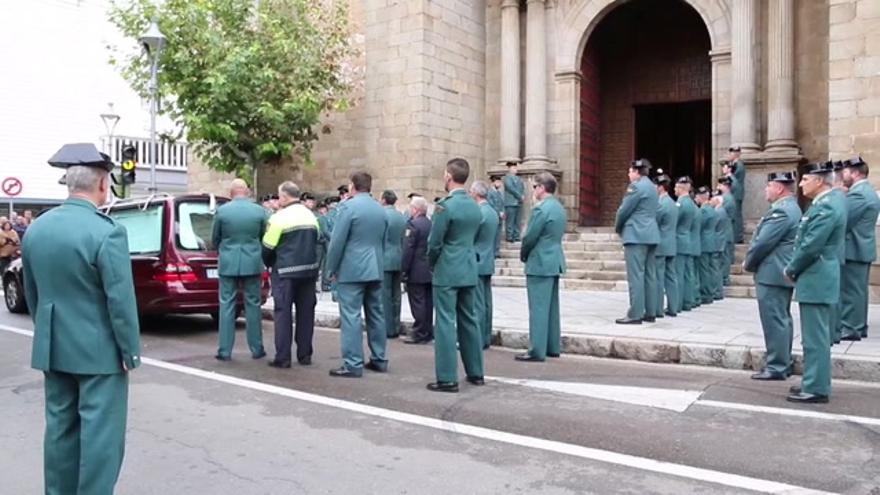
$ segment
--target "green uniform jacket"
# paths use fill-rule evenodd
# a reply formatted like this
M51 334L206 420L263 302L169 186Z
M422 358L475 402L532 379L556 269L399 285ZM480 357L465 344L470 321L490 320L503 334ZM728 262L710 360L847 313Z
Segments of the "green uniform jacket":
M694 248L692 232L693 223L698 220L697 214L700 212L693 200L689 195L678 197L677 203L678 209L678 216L676 228L676 243L678 255L687 255L692 256L697 254Z
M501 192L494 187L490 185L488 189L487 201L490 205L496 212L496 216L500 215L504 210L504 198Z
M477 258L477 267L478 275L484 276L489 275L493 275L495 270L495 240L499 225L497 212L487 201L478 206L480 206L482 218L475 240L475 247Z
M866 263L872 263L876 258L876 248L875 227L880 209L880 199L870 183L866 179L858 182L852 186L846 196L847 214L847 220L845 238L845 260Z
M447 287L467 287L476 286L478 281L477 266L477 256L474 244L483 216L479 206L463 189L455 189L445 198L436 203L432 222L432 226L428 241L428 259L433 272L432 284L436 286Z
M834 304L838 302L840 286L840 265L838 257L844 242L846 211L845 205L841 199L828 191L819 194L813 201L812 205L802 217L797 232L792 259L785 269L785 273L795 281L796 298L798 302L818 304Z
M540 202L532 209L526 232L521 245L520 260L526 263L525 270L526 275L539 276L557 276L565 272L566 268L565 256L562 247L562 240L565 230L567 219L564 207L555 196L549 196Z
M733 177L732 192L737 202L742 202L744 197L744 193L746 173L745 164L741 158L734 162L736 165Z
M783 271L792 259L795 239L801 216L801 211L794 197L790 196L778 200L771 205L769 210L760 220L745 257L744 264L744 269L748 272L754 273L754 281L760 284L793 288L794 284L784 278Z
M381 205L372 198L369 193L356 193L356 195L337 208L339 212L334 224L325 265L326 272L336 276L339 283L351 283L380 281L384 279L383 258L383 248L386 225L386 214Z
M503 177L504 193L504 206L519 206L522 204L523 200L525 186L523 181L519 176L512 174L507 174Z
M714 208L717 220L715 227L715 238L718 245L718 251L721 252L725 251L727 242L733 240L733 233L732 225L726 211L723 207L719 208Z
M120 373L123 361L129 370L140 366L140 345L138 316L126 229L98 211L92 203L83 199L69 199L60 206L39 217L29 228L23 242L23 268L26 300L34 323L34 332L31 367L39 370L91 375Z
M235 277L252 276L261 274L263 270L261 240L265 232L267 219L264 208L246 198L236 198L219 207L214 218L212 240L215 247L219 252L219 276Z
M387 221L384 242L384 261L383 263L384 271L400 271L402 266L402 250L404 235L406 228L406 218L392 206L384 206Z
M640 244L655 245L660 242L660 235L657 223L658 195L655 185L646 177L642 176L627 187L626 193L616 215L615 224L615 230L621 237L624 244Z
M701 235L702 225L702 215L699 205L698 207L694 201L694 206L695 210L694 215L694 219L691 225L691 246L692 250L691 255L698 256L703 252L702 247L702 239Z
M726 242L734 243L734 228L733 223L736 216L737 208L735 197L730 193L726 193L722 195L723 201L722 205L730 224L729 233L729 237L726 238Z
M677 234L678 212L679 208L669 195L667 194L659 197L659 206L657 216L657 221L660 237L660 242L656 248L655 255L661 257L675 256L677 253Z
M710 253L719 252L723 246L723 239L716 234L716 227L718 223L718 216L716 210L707 202L700 207L700 235L701 253Z

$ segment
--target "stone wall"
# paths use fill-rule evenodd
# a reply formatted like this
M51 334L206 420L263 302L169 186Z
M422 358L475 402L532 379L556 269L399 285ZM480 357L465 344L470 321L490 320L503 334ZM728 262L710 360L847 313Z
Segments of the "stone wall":
M815 0L807 2L795 2L794 57L796 139L802 150L802 154L807 160L815 161L828 157L828 124L829 120L828 89L828 41L829 9L827 0Z

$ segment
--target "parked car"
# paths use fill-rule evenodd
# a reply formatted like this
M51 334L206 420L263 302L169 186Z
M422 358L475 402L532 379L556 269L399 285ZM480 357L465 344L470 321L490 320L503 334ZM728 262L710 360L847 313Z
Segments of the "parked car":
M148 198L138 198L118 201L100 209L127 229L138 312L143 316L174 314L209 314L216 318L219 310L218 287L218 255L211 239L214 212L217 206L229 200L208 195L190 195L174 197L169 195L155 195ZM4 300L9 311L15 313L26 313L21 260L15 260L5 271L3 275ZM266 301L269 291L269 273L264 271L262 283L262 303ZM243 304L240 300L239 311Z

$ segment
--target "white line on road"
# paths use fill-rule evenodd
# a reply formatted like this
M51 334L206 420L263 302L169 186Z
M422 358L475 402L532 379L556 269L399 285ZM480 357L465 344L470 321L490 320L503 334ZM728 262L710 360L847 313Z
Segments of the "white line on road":
M695 405L700 406L720 408L753 412L758 412L807 418L843 422L851 422L868 425L876 426L880 426L880 418L876 418L857 416L828 413L796 409L753 405L720 401L706 400L702 400L695 401Z
M179 373L302 401L443 431L514 445L567 455L580 458L699 481L766 493L785 495L816 495L830 493L788 484L662 461L533 437L459 423L361 404L240 378L149 358L143 357L142 362L147 365ZM1 325L0 329L32 337L33 331Z

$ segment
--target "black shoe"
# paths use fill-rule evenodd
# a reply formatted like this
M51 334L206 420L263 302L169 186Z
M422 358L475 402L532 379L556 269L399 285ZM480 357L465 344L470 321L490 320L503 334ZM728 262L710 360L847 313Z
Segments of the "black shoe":
M406 344L422 345L427 344L428 344L433 340L429 338L427 339L410 338L408 338L402 341Z
M399 338L400 335L399 334L395 334L393 335L389 335L388 334L387 339L395 339Z
M829 396L805 393L801 391L800 393L790 395L787 397L787 401L797 403L807 403L811 404L816 403L829 403Z
M644 317L642 320L642 321L650 323L652 323L656 322L656 318L652 316L648 317Z
M854 335L846 335L841 337L840 340L843 341L861 341L861 337L858 333Z
M221 361L231 361L231 356L224 356L220 354L218 354L214 356L215 359Z
M616 325L617 324L626 325L641 325L643 320L639 319L635 319L626 317L619 319L615 320Z
M438 392L458 393L459 387L456 382L432 382L427 385L426 388L431 391Z
M489 344L485 344L484 346L483 344L482 350L487 350L492 346Z
M775 373L765 369L758 373L751 375L751 379L755 380L766 381L784 381L786 378L785 374L781 373Z
M560 356L560 354L556 353L547 353L547 357L554 358L559 358Z
M540 359L531 355L530 353L523 353L515 356L515 360L519 361L530 362L543 362L544 360L545 359Z
M364 368L376 372L382 373L387 372L387 364L383 365L371 360L364 364Z
M266 354L265 350L261 350L261 351L255 354L252 354L252 359L261 359L265 357L266 357L267 354Z
M660 319L664 318L664 314L662 313L657 315L654 317Z
M300 359L298 359L298 363L303 366L308 366L312 364L312 361L311 356L307 356Z
M666 316L671 317L677 317L677 313L669 312L671 311L666 311L665 314Z
M789 388L789 393L794 395L799 394L801 393L802 389L800 385L794 385Z
M329 375L335 377L356 378L360 378L362 375L362 371L358 370L358 371L351 370L344 366L340 367L329 371Z
M272 360L268 362L268 366L276 368L282 368L286 369L291 367L291 363L288 361L284 361Z
M480 376L475 376L473 377L469 376L466 378L468 382L476 386L481 386L485 385L484 377Z

